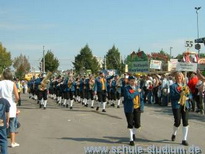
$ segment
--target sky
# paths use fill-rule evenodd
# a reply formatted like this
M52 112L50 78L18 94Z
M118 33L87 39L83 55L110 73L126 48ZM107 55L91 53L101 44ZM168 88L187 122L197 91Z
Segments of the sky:
M114 45L118 48L122 56L125 57L133 51L137 51L139 48L147 53L156 52L162 49L169 53L172 46L172 55L175 56L185 51L185 41L190 40L194 40L197 36L197 17L194 7L199 6L203 7L199 11L199 25L200 37L205 37L205 0L8 0L0 0L0 42L10 51L13 58L22 54L28 57L32 67L37 68L43 52L43 46L45 46L45 50L51 50L60 61L60 69L68 69L72 68L72 62L74 58L87 43L96 57L103 57L107 52ZM205 47L202 45L201 53L205 52ZM196 51L193 47L191 50Z

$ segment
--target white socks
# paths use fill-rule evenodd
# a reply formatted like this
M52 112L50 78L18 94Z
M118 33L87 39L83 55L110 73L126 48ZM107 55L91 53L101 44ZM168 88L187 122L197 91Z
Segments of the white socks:
M105 111L106 106L106 102L103 102L103 108Z
M187 140L188 132L188 126L184 127L182 129L183 136L183 140L186 141Z
M44 100L44 106L46 109L47 104L47 100Z
M91 106L92 108L94 104L94 100L91 100Z
M84 104L87 105L88 100L86 99L84 99Z
M67 100L65 98L64 101L63 105L66 105Z
M41 99L40 102L41 105L45 104L44 103L43 99Z
M118 103L117 105L120 106L120 104L121 100L119 98Z
M59 104L61 104L62 98L63 97L59 97Z
M134 132L133 134L133 129L129 129L130 135L130 141L133 141L133 136Z
M74 106L73 105L73 101L75 100L71 100L70 103L70 107Z
M178 127L173 126L173 135L175 135L176 137L177 133Z

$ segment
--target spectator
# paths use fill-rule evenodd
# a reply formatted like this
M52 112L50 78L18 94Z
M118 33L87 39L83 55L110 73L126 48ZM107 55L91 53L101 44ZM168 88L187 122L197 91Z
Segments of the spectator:
M10 106L9 102L5 99L4 98L0 98L0 152L1 154L5 154L9 153L7 151L7 144L8 146L7 139L7 132L6 130L9 126L9 110Z
M15 121L17 108L16 105L16 101L17 103L19 99L18 90L15 83L12 80L12 74L9 69L6 69L3 73L3 79L4 80L0 81L0 97L6 99L10 104L9 117L10 115L9 124L9 129L11 140L11 147L15 147L20 145L17 143L15 138L16 136L15 132L16 133ZM13 98L13 97L13 93L15 97L15 102Z

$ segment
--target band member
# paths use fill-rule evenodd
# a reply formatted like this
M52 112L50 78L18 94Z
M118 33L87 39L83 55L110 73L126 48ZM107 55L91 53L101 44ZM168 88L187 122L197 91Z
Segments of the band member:
M126 127L129 129L130 137L130 145L133 146L134 144L135 139L136 129L139 129L141 126L141 112L143 112L144 108L144 104L141 97L141 90L138 85L136 85L135 79L133 76L129 76L128 83L124 90L124 110L127 121L128 126Z
M121 98L121 93L122 81L120 77L118 76L120 75L116 75L115 79L116 81L116 94L115 92L117 103L117 108L120 108Z
M54 99L54 78L52 78L49 85L49 95L51 99Z
M175 75L176 83L172 84L170 87L170 98L172 106L173 116L174 114L174 120L173 133L171 139L173 141L175 141L177 133L178 127L179 127L181 123L181 119L182 119L183 125L183 136L182 145L188 146L187 138L188 134L188 111L190 107L189 101L190 93L188 86L186 85L184 76L181 72L177 72Z
M95 81L93 76L90 76L89 81L89 98L88 98L91 103L91 108L94 108L94 91Z
M101 102L103 106L103 108L102 112L106 112L105 107L106 109L106 97L107 85L104 73L102 72L100 72L99 75L100 76L96 78L95 83L94 92L95 96L97 93L98 99L98 101L99 103L96 109L98 112Z
M63 106L67 108L68 108L69 95L69 91L70 81L68 78L64 80L63 85L63 95L62 95L64 100L63 101Z
M69 100L70 104L69 102L70 106L70 109L74 108L73 107L74 98L75 88L75 84L76 84L71 76L69 83L68 82L69 94Z
M77 76L75 83L76 89L76 101L80 103L80 80Z
M42 78L40 78L41 81L39 86L38 87L39 92L39 96L38 100L40 101L40 109L43 105L45 111L47 104L47 85L49 82L48 77L44 74L43 73Z
M89 81L90 79L89 78L85 78L84 85L85 101L84 102L85 107L88 107L88 101L90 98L90 90Z
M81 100L80 101L82 104L83 106L85 103L85 79L83 76L82 79L80 81L80 87L79 91L80 89L80 94Z

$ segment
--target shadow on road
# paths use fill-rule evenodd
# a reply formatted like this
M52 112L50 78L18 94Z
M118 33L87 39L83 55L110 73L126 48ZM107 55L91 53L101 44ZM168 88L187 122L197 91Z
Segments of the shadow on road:
M143 143L141 142L150 143L158 143L173 144L179 144L166 139L160 140L150 140L142 138L136 138L136 142L138 142ZM102 137L105 138L113 140L118 140L118 141L114 143L121 143L125 142L125 143L129 141L129 138L121 137L106 136Z
M153 105L147 105L148 108L154 108L159 109L154 111L155 112L160 114L164 114L163 115L165 114L168 115L173 116L172 109L171 107L165 107ZM189 112L189 119L192 120L190 119L195 120L196 120L200 121L205 122L205 116L203 115L198 114L193 112Z

